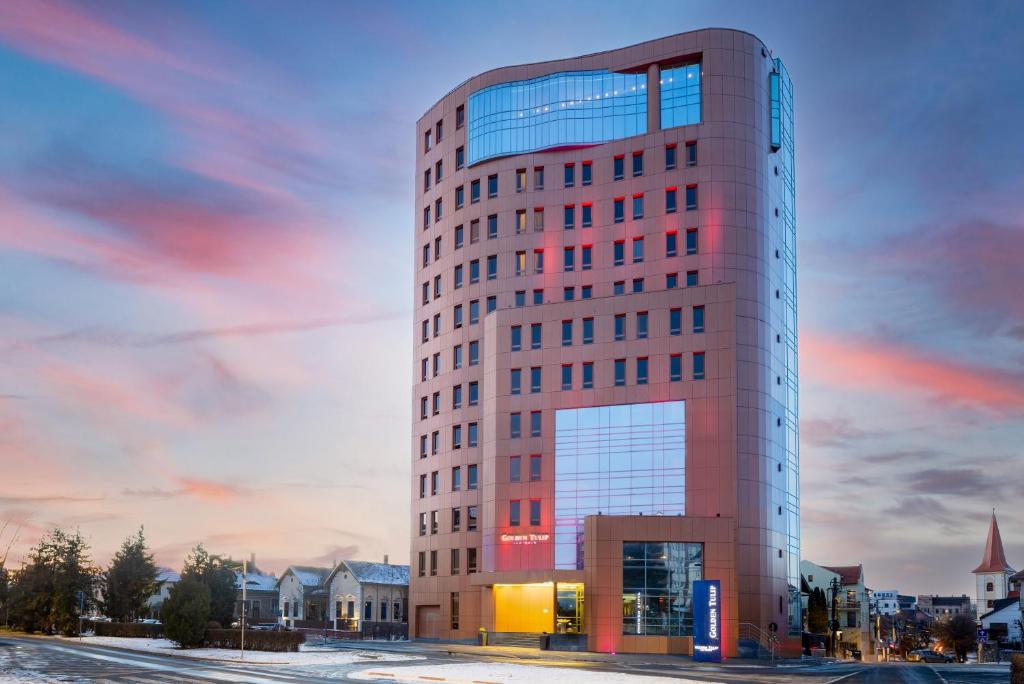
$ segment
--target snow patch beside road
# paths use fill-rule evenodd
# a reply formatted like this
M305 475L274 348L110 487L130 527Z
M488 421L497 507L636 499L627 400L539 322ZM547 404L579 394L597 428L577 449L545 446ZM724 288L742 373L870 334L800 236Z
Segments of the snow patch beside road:
M670 680L675 684L711 684L713 680L698 680L681 678L668 674L660 676L635 675L579 669L575 667L549 667L533 665L502 663L473 663L427 666L378 667L349 674L349 679L386 682L414 682L418 684L428 684L432 682L441 682L448 684L666 684Z

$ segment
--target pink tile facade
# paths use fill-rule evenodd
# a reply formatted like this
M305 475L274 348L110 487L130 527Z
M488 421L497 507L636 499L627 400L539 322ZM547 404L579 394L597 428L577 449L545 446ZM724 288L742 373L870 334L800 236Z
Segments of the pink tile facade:
M494 610L488 584L569 577L553 569L554 411L560 408L682 399L686 401L686 519L708 519L714 534L707 538L703 524L675 523L670 532L717 545L713 558L736 622L787 624L787 547L777 521L785 494L780 465L771 457L777 414L773 397L775 338L778 238L771 219L778 200L776 160L768 148L768 76L774 62L759 39L740 31L708 29L673 36L614 51L550 62L497 69L469 79L440 100L417 124L412 461L410 628L412 635L470 640L481 626L493 630ZM655 85L659 66L697 57L703 65L702 124L659 130L656 87L648 99L648 133L591 147L504 157L456 171L455 148L466 146L467 127L456 128L456 111L473 92L490 85L568 70L602 69L644 71ZM522 500L524 523L513 532L538 534L539 542L525 545L502 544L511 499ZM563 230L563 207L592 203L593 227ZM608 551L621 536L621 525L592 539L588 522L584 557ZM612 585L586 586L588 606L609 608L621 598ZM681 646L650 642L616 645L617 650L680 651ZM628 293L635 278L644 278L644 293L613 296L614 283L622 281ZM705 352L705 379L692 380L692 352ZM632 221L628 199L644 193L644 218ZM669 382L669 356L682 355L682 381ZM613 359L626 359L626 385L614 387ZM668 334L669 309L682 309L682 334ZM678 187L678 212L666 215L664 199L668 187ZM530 499L541 500L541 525L526 525ZM636 340L636 312L648 312L649 337ZM635 359L649 359L649 384L637 385ZM699 209L686 212L683 189L696 184ZM705 331L691 332L692 307L705 308ZM576 187L563 189L562 172L565 164L576 163ZM522 482L509 482L509 457L521 456ZM626 340L613 341L614 316L626 314ZM644 155L644 175L632 178L628 162L640 150ZM613 199L626 197L626 221L613 223ZM582 390L582 363L594 363L594 388ZM522 395L510 395L511 368L522 368ZM582 319L594 318L594 344L582 344ZM698 229L698 253L686 256L685 232ZM542 348L530 350L530 325L542 323ZM522 413L521 438L509 437L511 412ZM573 390L561 390L561 367L573 365ZM530 368L542 368L542 391L530 393ZM529 456L541 456L541 479L529 481ZM522 326L522 351L510 351L511 326ZM632 241L644 238L644 262L631 263ZM530 411L541 411L541 436L530 437ZM561 322L573 323L573 345L561 346ZM677 168L665 171L666 146L677 145ZM698 164L687 167L683 148L696 140ZM625 155L625 179L613 180L613 159ZM625 264L613 266L613 244L625 242ZM677 256L666 256L666 233L677 232ZM488 215L498 216L498 237L488 240L486 224ZM592 163L593 184L580 184L581 164ZM574 248L575 270L563 272L563 252ZM545 167L545 189L534 190L533 170ZM487 198L487 177L498 174L498 197ZM592 249L593 268L580 270L582 247ZM470 182L481 180L481 201L470 204ZM469 465L477 466L479 487L467 490ZM486 259L497 255L497 278L488 281ZM477 530L468 531L468 506L478 507ZM477 575L467 574L468 549L476 550ZM470 262L480 260L480 282L470 283ZM526 169L526 190L516 193L516 172ZM465 245L454 250L454 227L462 225ZM526 272L515 276L517 252L525 252ZM453 409L453 386L462 385L462 408ZM543 249L544 273L534 272L534 253ZM534 231L534 210L543 207L543 231ZM455 188L465 187L465 206L455 209ZM470 422L478 425L478 445L468 446ZM479 323L469 323L471 301L479 301ZM666 275L678 273L679 289L666 290ZM454 269L463 265L463 287L454 290ZM454 307L463 305L463 326L454 328ZM479 344L479 362L470 366L470 342ZM700 285L686 288L686 273L697 271ZM516 235L517 215L526 213L526 232ZM477 383L479 402L469 406L470 382ZM460 467L461 488L453 492L452 468ZM462 345L462 368L453 369L454 349ZM461 529L452 532L452 510L460 509ZM452 594L458 592L457 628L453 629ZM461 425L461 448L453 448L453 429ZM575 301L562 301L565 287L575 287ZM441 182L432 176L438 159L444 164ZM471 223L479 220L479 240L471 242ZM526 306L514 307L516 292L525 292ZM425 131L432 130L431 150L424 152ZM424 192L424 171L432 170L431 187ZM487 315L487 297L496 297L496 310ZM426 514L426 535L419 535L420 514ZM452 572L452 549L458 549L458 571ZM440 198L443 218L435 221L434 206ZM543 305L532 304L537 289L543 289ZM592 299L580 299L584 285L592 287ZM436 552L436 575L431 575L430 552ZM438 473L438 493L432 494L432 473ZM440 412L433 414L433 394L439 395ZM438 530L431 534L431 517L437 511ZM424 208L431 207L430 222L424 230ZM436 141L437 122L443 122L443 139ZM425 561L424 577L417 572L421 552ZM421 420L421 401L426 397L427 417ZM426 493L420 498L421 476L426 476Z

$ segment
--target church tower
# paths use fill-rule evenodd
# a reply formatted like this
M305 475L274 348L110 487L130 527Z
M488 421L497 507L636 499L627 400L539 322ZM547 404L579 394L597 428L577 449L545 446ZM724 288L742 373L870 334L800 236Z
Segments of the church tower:
M991 610L995 601L1007 597L1009 581L1009 577L1015 573L1014 569L1009 566L1006 559L997 521L993 510L988 536L983 557L979 566L972 571L976 575L977 595L977 613L978 617Z

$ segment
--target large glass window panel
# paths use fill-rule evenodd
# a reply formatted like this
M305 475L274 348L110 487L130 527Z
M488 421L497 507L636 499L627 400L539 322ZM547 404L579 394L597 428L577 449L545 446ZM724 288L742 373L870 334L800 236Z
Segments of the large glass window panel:
M685 513L685 405L682 401L561 409L555 414L555 562L558 569L581 569L584 516L600 513L608 515L672 515Z
M569 145L598 144L611 140L646 133L647 82L646 74L620 74L596 70L555 73L527 80L496 84L473 93L469 99L468 157L470 165L491 158Z
M703 545L699 543L669 542L624 542L623 547L623 634L639 635L680 636L692 634L692 606L693 582L703 578Z
M692 124L701 123L701 65L698 63L662 70L660 80L661 124L663 129Z

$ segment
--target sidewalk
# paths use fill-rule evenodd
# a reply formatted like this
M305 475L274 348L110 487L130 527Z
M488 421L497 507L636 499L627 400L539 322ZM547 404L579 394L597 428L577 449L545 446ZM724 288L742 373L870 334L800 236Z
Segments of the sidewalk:
M419 655L449 655L504 658L518 660L581 662L622 665L692 665L714 669L722 667L747 668L771 668L790 669L814 666L831 661L790 659L776 659L774 664L769 660L736 658L727 660L720 665L713 663L695 663L690 656L651 654L615 654L607 653L541 650L537 648L506 646L480 646L462 643L415 641L363 641L340 641L328 642L327 648L370 650ZM307 641L308 647L317 645L315 640Z

